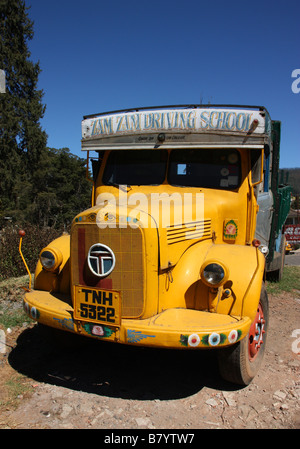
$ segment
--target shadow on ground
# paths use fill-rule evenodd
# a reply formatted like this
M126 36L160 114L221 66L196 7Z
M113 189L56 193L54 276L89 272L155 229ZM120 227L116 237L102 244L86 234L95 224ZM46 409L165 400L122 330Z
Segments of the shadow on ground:
M115 397L126 399L150 400L157 399L163 400L187 397L200 391L204 386L216 389L231 390L238 388L222 380L218 371L217 362L214 351L192 351L146 348L122 345L105 342L68 334L68 344L64 341L62 345L56 337L55 341L45 334L44 329L37 325L24 331L18 337L16 346L9 355L9 363L17 371L37 381L104 396Z

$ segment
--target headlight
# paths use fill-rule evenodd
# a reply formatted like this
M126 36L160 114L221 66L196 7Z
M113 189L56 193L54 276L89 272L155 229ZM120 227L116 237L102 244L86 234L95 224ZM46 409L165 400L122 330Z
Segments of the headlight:
M206 285L214 287L220 286L226 282L228 278L228 270L224 265L219 263L220 262L215 262L211 261L213 262L206 262L201 268L201 278Z
M44 269L45 269L49 271L55 271L59 266L62 262L62 256L61 252L57 249L49 248L45 248L40 254L40 261Z

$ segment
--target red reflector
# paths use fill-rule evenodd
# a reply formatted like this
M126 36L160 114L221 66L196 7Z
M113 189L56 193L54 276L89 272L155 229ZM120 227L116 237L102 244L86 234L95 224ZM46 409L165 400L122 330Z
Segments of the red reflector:
M260 240L256 239L255 238L252 242L252 245L255 247L259 247L261 244Z

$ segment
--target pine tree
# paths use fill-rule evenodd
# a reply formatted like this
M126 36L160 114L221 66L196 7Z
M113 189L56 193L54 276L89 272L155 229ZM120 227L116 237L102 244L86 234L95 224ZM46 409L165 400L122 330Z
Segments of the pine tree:
M33 22L29 19L24 0L0 0L0 69L5 70L6 80L6 93L0 93L0 217L6 214L13 214L14 210L18 209L18 190L24 182L27 185L38 161L39 156L46 146L47 137L45 132L41 129L40 120L44 115L45 107L42 103L43 91L37 89L38 78L40 71L39 63L33 63L30 59L30 52L28 48L28 43L33 37Z
M42 152L39 162L39 166L33 175L33 181L34 199L31 203L26 205L26 197L24 203L22 196L19 203L23 203L25 211L25 217L31 221L45 227L68 227L76 214L90 206L91 198L91 184L86 178L85 160L76 156L71 154L68 148L57 149L49 148Z

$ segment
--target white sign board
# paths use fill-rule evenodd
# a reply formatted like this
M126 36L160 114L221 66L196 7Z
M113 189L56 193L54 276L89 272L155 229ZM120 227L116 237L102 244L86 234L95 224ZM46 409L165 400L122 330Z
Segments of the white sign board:
M255 110L225 109L198 109L179 109L149 110L133 112L118 113L107 115L101 115L83 120L82 125L82 139L86 139L115 137L123 135L130 135L160 132L199 133L205 132L236 133L240 133L244 134L250 131L254 134L262 134L266 132L265 127L265 118L260 112Z

